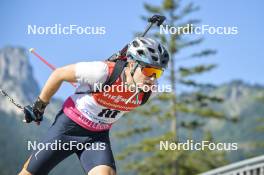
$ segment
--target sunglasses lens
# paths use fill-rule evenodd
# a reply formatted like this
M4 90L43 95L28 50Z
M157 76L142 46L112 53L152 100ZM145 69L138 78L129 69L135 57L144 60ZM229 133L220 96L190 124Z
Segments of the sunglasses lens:
M156 78L160 78L163 72L162 70L154 68L150 68L146 67L142 69L142 73L146 76L150 77L151 76L154 74L155 74Z

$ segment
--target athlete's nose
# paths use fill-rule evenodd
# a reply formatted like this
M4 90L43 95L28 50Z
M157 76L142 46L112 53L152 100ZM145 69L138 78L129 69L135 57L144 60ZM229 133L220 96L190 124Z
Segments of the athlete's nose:
M154 81L156 78L156 74L153 74L150 78L151 81Z

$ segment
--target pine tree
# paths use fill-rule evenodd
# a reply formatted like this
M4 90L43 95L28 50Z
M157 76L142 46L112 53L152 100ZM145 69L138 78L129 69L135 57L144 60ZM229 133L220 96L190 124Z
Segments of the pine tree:
M169 69L165 82L170 84L172 91L167 93L163 93L154 98L143 107L135 111L132 115L141 118L136 120L128 119L129 124L133 124L137 127L123 131L116 135L119 137L128 138L132 137L139 142L129 146L120 154L118 158L129 162L126 166L128 170L133 171L137 174L152 175L190 175L200 173L210 169L215 168L226 163L224 153L210 150L198 151L169 150L165 151L160 150L160 141L167 141L170 143L177 143L188 139L214 141L209 131L203 132L202 128L206 120L210 118L228 119L223 113L216 111L211 108L211 103L222 103L223 99L213 96L209 96L205 93L201 93L201 89L211 89L215 87L210 84L205 84L199 83L189 77L207 72L216 67L214 64L206 65L203 64L192 67L188 67L179 64L186 60L205 57L216 54L216 50L206 49L197 53L193 53L186 57L180 59L177 56L181 50L201 44L204 38L199 38L193 39L183 34L183 28L176 33L172 34L162 34L158 32L150 34L150 36L157 38L169 49L172 59L169 65ZM187 27L188 31L192 31L191 24L198 24L200 20L194 19L184 20L188 15L200 9L192 3L186 5L181 7L182 3L180 1L164 0L160 6L155 6L148 4L143 4L149 15L158 14L166 15L168 27ZM177 90L178 87L185 88L192 88L191 92L185 94L183 90ZM194 136L198 130L202 134L199 139ZM181 132L183 132L183 138L179 137ZM144 16L141 18L146 21L147 17Z

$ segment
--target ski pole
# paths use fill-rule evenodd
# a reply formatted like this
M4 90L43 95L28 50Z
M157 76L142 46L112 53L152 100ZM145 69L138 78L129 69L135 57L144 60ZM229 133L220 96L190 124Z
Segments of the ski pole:
M3 91L5 90L0 89L0 94L7 98L10 102L18 108L23 112L25 113L26 111L24 107L18 103L12 98L6 93L8 92ZM25 119L27 118L23 119L23 123L24 121L26 124L27 119Z
M8 100L18 108L23 111L24 109L24 107L16 102L16 101L7 94L4 90L0 89L1 96L2 94L5 98L6 96Z
M31 48L29 49L30 53L31 53L41 60L41 61L54 71L56 68L56 67L51 64L47 61L41 56L36 52L34 48ZM76 85L74 83L70 82L68 82L72 84L72 86L76 87Z
M159 26L164 22L166 18L165 16L157 15L153 15L152 17L148 18L148 21L149 23L147 27L143 33L143 34L140 35L140 37L144 37L153 25L156 24L158 26ZM120 50L118 55L122 58L123 57L125 56L128 46L128 43L124 48Z
M157 15L153 15L152 17L148 19L149 24L145 30L142 35L139 36L144 37L153 25L154 24L156 23L158 27L159 26L164 22L166 18L165 16Z

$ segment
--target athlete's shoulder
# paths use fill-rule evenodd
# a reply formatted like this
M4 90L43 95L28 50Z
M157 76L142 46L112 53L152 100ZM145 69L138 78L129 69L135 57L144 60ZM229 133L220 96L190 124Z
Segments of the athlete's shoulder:
M89 69L89 68L93 69L102 70L107 70L107 65L105 61L88 61L90 62L86 61L88 62L80 62L76 63L76 68L80 68L80 69L84 68Z
M102 61L91 61L89 62L80 62L76 63L76 77L78 82L83 83L87 83L91 84L105 81L108 75L108 66L106 62Z

